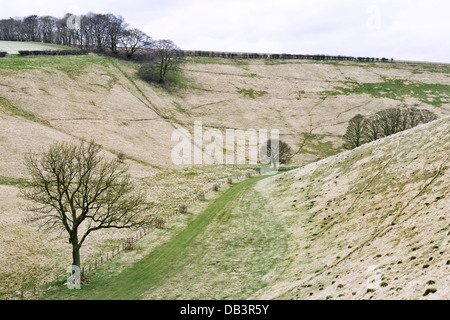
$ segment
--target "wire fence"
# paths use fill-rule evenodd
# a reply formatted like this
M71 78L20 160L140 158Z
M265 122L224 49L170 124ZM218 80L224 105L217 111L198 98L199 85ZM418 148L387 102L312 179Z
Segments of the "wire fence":
M203 190L187 202L172 210L166 215L157 220L153 228L145 228L137 231L134 236L125 239L116 247L112 250L103 253L92 262L81 267L81 272L82 282L86 275L92 273L101 266L116 257L123 252L129 250L134 250L139 241L151 233L158 229L163 229L167 223L181 214L186 213L192 205L199 201L204 201L209 193L219 191L222 186L226 185L230 185L236 182L262 174L258 171L254 171L238 176L228 177L215 182L209 187ZM41 283L23 282L19 290L5 297L5 300L31 300L36 299L43 294L56 285L62 283L68 279L70 275L69 272L58 276L51 281L45 281Z

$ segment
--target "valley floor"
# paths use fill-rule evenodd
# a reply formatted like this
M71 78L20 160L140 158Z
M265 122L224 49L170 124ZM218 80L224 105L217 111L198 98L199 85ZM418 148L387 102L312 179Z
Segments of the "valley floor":
M284 228L263 197L254 189L255 183L267 177L261 176L246 180L231 186L218 197L200 205L193 213L184 229L179 228L169 229L173 236L166 242L152 250L138 261L127 266L118 274L113 265L107 266L91 277L92 281L89 286L83 286L82 290L71 291L60 285L56 291L50 292L46 298L55 299L136 300L140 299L167 300L179 299L196 300L212 299L217 300L230 299L235 300L246 299L257 291L263 288L281 272L287 248L287 240Z

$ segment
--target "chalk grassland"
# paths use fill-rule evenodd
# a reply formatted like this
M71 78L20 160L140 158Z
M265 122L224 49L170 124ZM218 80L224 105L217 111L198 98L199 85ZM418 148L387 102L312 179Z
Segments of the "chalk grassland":
M172 146L171 135L175 128L184 127L192 132L194 121L202 119L204 128L233 129L280 129L283 139L289 142L296 151L292 166L300 166L342 151L342 135L349 119L358 113L369 114L389 107L412 106L429 109L442 117L450 114L450 68L446 65L395 63L378 63L291 61L256 61L197 58L188 59L183 69L183 82L172 88L146 84L136 76L138 66L105 57L93 55L68 57L24 57L10 55L0 60L0 264L0 291L2 295L16 294L22 284L52 279L70 264L70 247L64 233L46 234L23 222L25 202L19 197L19 186L28 179L22 161L26 152L36 152L56 141L74 141L96 139L111 156L121 156L130 167L131 174L141 183L148 187L150 201L154 202L154 212L164 214L193 197L212 181L228 176L242 174L249 166L212 166L187 168L174 166L170 159ZM104 232L93 236L82 250L83 263L90 263L104 250L110 250L130 232ZM374 94L375 85L380 85L386 94ZM410 92L403 90L405 84ZM413 84L420 86L415 91Z
M443 119L382 140L285 174L259 182L257 189L265 195L289 231L289 265L274 284L260 291L254 297L267 299L450 299L450 293L450 212L449 189L450 167L450 118Z

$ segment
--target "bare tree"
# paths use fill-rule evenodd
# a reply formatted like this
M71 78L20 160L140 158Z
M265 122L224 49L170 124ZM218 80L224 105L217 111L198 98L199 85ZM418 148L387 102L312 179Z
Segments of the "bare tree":
M138 29L127 29L122 32L121 43L126 52L127 59L131 59L137 50L147 47L151 47L152 39L146 34Z
M367 142L375 141L379 139L381 135L380 128L380 127L377 116L376 115L366 119L366 124L363 131L363 139Z
M412 128L410 120L411 120L410 116L411 114L411 110L408 108L401 108L400 111L400 119L398 129L399 132L404 131L408 129Z
M430 111L423 109L425 110L421 110L421 123L427 123L438 119L437 115Z
M112 14L108 14L105 16L106 32L105 30L106 35L105 40L106 44L113 54L118 54L118 46L120 42L120 38L122 35L123 31L127 26L124 20L121 16L116 16Z
M392 108L380 111L371 117L367 118L359 114L350 120L346 134L343 136L346 142L345 147L351 149L359 146L364 143L374 141L380 138L389 136L414 127L420 124L429 122L438 119L437 115L430 111L426 110L421 110L414 108Z
M364 133L366 129L367 120L363 115L358 114L350 120L348 125L347 130L344 136L344 140L346 141L345 147L351 149L358 147L365 143L364 137Z
M418 109L413 107L409 109L409 114L410 126L413 127L417 126L420 124L421 124L422 119L422 115L421 110Z
M28 41L38 41L40 40L39 29L39 20L37 15L31 15L23 19L22 26L22 32L25 40Z
M277 166L278 163L284 164L288 163L294 154L292 148L285 142L281 140L270 139L261 147L260 154L262 159L266 158L270 159L270 163L273 165L273 169L276 170L278 169Z
M56 26L56 19L50 16L40 17L41 31L41 37L43 42L46 43L51 43L55 42L54 37Z
M91 33L91 37L95 46L97 51L102 52L106 44L107 33L108 23L108 16L103 14L89 13L86 17L85 22L89 24L89 28Z
M22 196L36 204L28 209L30 221L38 224L40 228L47 230L54 230L60 228L68 233L69 242L72 246L73 265L80 267L81 263L80 254L80 249L88 236L95 231L108 228L125 229L123 228L135 229L143 227L153 222L151 218L145 218L144 214L148 208L145 195L136 185L127 173L127 167L115 157L110 159L103 154L100 147L92 141L88 143L75 144L57 143L50 146L48 150L38 155L28 154L25 158L25 164L31 177L30 183L22 189Z
M390 108L378 112L377 114L378 120L381 130L383 136L389 136L397 133L401 131L402 113L401 109L397 108Z
M0 38L1 40L12 41L19 41L23 40L22 25L22 21L20 20L16 20L12 18L11 18L4 20L0 20Z

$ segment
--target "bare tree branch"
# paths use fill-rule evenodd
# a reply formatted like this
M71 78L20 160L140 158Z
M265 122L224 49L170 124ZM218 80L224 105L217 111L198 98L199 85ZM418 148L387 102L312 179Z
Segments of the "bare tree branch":
M22 197L35 203L34 207L28 208L30 222L35 223L41 228L51 230L62 228L68 233L70 242L73 248L73 264L80 266L80 248L91 233L98 230L110 228L123 229L137 229L154 224L154 218L145 216L149 206L146 200L146 195L134 182L127 172L128 168L116 158L109 159L102 154L101 147L92 142L78 144L56 143L50 146L48 150L38 155L27 154L24 161L31 178L31 182L22 188Z

